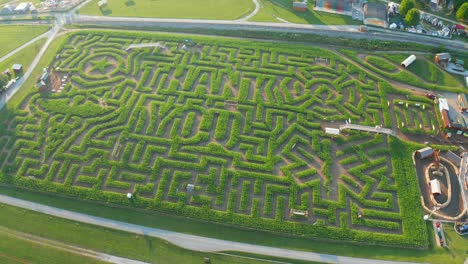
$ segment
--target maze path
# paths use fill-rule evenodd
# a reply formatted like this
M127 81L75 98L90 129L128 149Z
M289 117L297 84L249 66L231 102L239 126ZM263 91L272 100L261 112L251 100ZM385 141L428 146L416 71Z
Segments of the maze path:
M379 88L377 80L354 67L327 50L315 49L303 51L203 41L185 51L179 41L164 37L132 37L94 33L74 33L59 52L51 67L72 77L61 94L35 93L27 97L13 120L1 133L0 164L4 172L14 172L19 179L43 184L94 199L112 199L123 201L127 192L132 192L144 206L219 221L233 216L231 223L243 225L235 217L247 217L251 223L246 225L252 227L255 221L270 221L338 228L342 232L357 230L376 233L401 235L403 231L396 186L393 178L387 138L383 136L350 131L348 135L334 138L322 132L322 126L351 119L354 123L371 126L391 122L382 114L388 110L384 92ZM306 218L290 214L290 209L310 211ZM161 43L152 47L137 48L140 43ZM133 49L124 51L131 44Z

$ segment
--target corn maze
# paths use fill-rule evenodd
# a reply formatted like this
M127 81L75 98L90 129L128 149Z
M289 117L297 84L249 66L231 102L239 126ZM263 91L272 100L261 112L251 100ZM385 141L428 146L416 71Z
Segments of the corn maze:
M0 165L6 176L3 180L22 187L156 210L231 225L311 237L416 247L428 246L425 230L415 237L413 230L420 230L419 208L409 208L407 194L401 194L398 187L406 184L404 178L398 177L392 161L392 150L396 140L382 135L352 131L339 136L326 135L323 127L336 127L346 121L366 125L392 125L385 89L380 88L382 81L371 76L330 51L317 48L292 47L240 41L193 37L197 45L183 46L184 37L86 31L72 34L59 51L49 69L56 74L65 74L70 77L62 93L31 93L20 104L13 119L6 121L0 137ZM147 47L128 48L131 44L154 43ZM133 193L133 199L127 199L126 193Z

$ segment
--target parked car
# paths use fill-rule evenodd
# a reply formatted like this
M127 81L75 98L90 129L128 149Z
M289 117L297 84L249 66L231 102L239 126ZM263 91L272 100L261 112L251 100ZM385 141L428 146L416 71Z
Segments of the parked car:
M426 97L432 100L433 100L437 97L433 94L428 93L424 95L426 96Z

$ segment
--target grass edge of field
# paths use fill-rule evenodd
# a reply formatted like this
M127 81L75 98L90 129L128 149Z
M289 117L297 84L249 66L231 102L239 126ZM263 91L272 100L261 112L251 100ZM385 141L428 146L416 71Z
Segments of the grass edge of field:
M98 253L104 253L136 260L153 262L157 263L160 258L167 259L171 259L179 257L186 261L191 261L183 263L201 263L204 257L209 257L213 263L230 263L234 264L267 263L281 261L293 264L316 263L307 261L297 261L293 259L281 258L259 255L252 255L238 254L234 252L230 253L216 252L202 252L186 249L173 244L163 239L141 235L84 223L53 216L40 212L0 203L0 211L7 212L0 216L2 220L0 235L8 235L23 241L23 238L18 238L13 234L4 231L5 230L47 239L54 243L63 243L63 247L72 246L79 247L86 250L92 250ZM67 252L48 245L39 245L42 247L50 248L56 251ZM88 243L88 236L93 234L93 243ZM92 263L108 263L91 258L89 258L96 261ZM47 228L51 224L55 229ZM50 263L66 263L64 262L47 262ZM61 230L67 230L65 235ZM78 255L75 253L68 253L74 255ZM165 255L160 253L165 251ZM31 242L33 245L38 243ZM147 246L147 250L143 249Z

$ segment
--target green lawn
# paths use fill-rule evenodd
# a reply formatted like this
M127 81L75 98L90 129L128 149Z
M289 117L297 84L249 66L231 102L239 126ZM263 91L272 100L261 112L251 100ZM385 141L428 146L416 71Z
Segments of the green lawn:
M452 225L445 228L447 240L450 244L450 249L433 248L432 246L427 250L398 249L389 247L367 246L344 243L335 243L305 239L294 237L287 237L263 232L246 230L200 222L195 220L152 212L135 211L127 208L117 208L85 201L80 201L61 197L9 188L0 187L0 193L15 197L65 209L137 224L203 236L218 238L261 245L348 256L403 261L434 263L463 263L464 259L468 257L468 237L458 236L454 231ZM90 231L90 226L83 224L62 227L58 225L59 219L50 220L49 228L44 228L36 217L40 214L14 208L0 214L0 223L10 228L39 235L46 235L53 239L67 241L73 244L87 246L85 247L110 253L119 252L118 247L114 248L110 240L103 244L99 238L110 239L110 234L118 240L123 239L125 233L117 231L107 231L102 228L95 228ZM127 248L120 254L129 257L138 255L150 257L151 253L147 251L141 252L146 247L136 246L142 249ZM67 236L69 232L85 233L89 232L96 232L92 241L84 238L79 235ZM14 221L6 221L17 210L16 214L28 217L20 217ZM67 227L67 234L57 230L62 230ZM131 243L141 243L140 238ZM3 206L0 211L11 207ZM69 221L60 219L60 223ZM432 235L432 230L427 231ZM79 230L78 226L84 228Z
M19 25L0 25L0 58L7 54L11 51L25 43L31 39L45 32L49 29L49 26Z
M11 206L0 204L0 219L1 225L10 229L19 231L81 247L118 256L154 263L175 263L194 264L203 263L204 257L209 257L212 264L259 264L268 262L233 256L228 256L210 253L205 253L187 250L180 248L160 239L132 234L62 219ZM34 263L102 263L80 258L72 254L24 242L9 236L4 236L0 231L0 263L4 263L1 254L13 258L30 261ZM287 261L289 263L307 263L305 262L295 262L290 260L256 256L256 258ZM67 261L59 261L65 259Z
M292 5L290 0L259 0L262 7L257 15L252 18L251 21L264 22L281 22L276 17L280 18L293 23L309 24L332 25L353 25L360 24L359 21L353 20L351 17L323 12L318 12L313 10L313 3L310 1L309 7L309 11L304 13L298 12L292 9Z
M0 71L4 71L6 69L11 69L12 65L16 63L22 64L23 66L23 72L27 70L28 67L32 61L46 41L46 40L47 39L43 38L35 42L28 47L18 52L14 55L2 62L0 62ZM12 70L12 74L14 74Z
M81 264L85 263L92 264L102 264L107 262L100 261L72 253L36 243L31 242L23 239L18 238L13 235L6 233L0 231L0 263L5 264L34 263L60 264L64 263L71 264ZM2 208L2 214L4 209Z
M97 5L98 0L93 0L82 8L79 12L82 14L91 15L119 16L134 17L178 18L215 19L236 19L246 15L255 9L252 0L180 0L176 1L170 0L160 0L156 1L150 0L140 0L136 1L130 0L123 1L109 0L107 6L101 9Z

